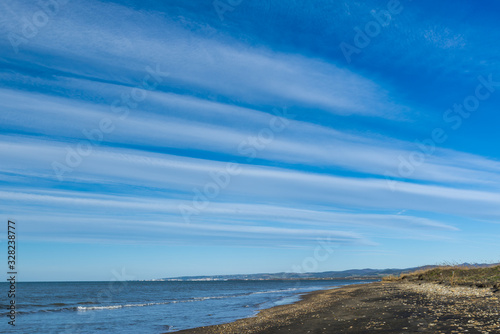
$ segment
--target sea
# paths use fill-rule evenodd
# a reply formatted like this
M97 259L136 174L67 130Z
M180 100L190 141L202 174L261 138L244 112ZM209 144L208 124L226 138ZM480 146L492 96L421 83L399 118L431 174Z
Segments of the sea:
M16 310L15 327L9 325L7 293L0 300L1 304L0 332L76 334L81 333L169 333L184 329L226 323L242 318L255 316L261 309L297 302L302 294L312 291L353 284L366 283L373 281L333 280L307 280L303 281L277 280L268 281L260 280L251 280L245 281L230 280L226 281L151 281L95 282L19 282L16 288ZM9 287L6 283L0 283L0 290L7 292Z

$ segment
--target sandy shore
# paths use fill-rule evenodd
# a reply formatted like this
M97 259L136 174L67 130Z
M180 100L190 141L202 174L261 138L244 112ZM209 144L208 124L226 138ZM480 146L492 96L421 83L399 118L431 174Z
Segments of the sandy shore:
M430 283L379 282L375 283L349 286L330 290L313 292L304 296L301 301L291 305L284 305L261 311L256 317L243 319L227 324L199 328L177 332L184 334L205 334L290 333L294 334L345 333L464 333L500 333L500 312L499 293L494 293L489 289L483 289L464 287L448 287Z

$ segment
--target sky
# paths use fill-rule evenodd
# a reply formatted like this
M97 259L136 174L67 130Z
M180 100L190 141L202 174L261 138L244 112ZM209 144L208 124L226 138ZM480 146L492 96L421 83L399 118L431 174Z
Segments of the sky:
M39 2L6 0L0 6L0 216L6 231L8 218L16 221L18 278L25 281L148 279L174 276L342 270L356 268L403 268L431 264L474 262L499 262L498 240L500 236L500 153L498 146L500 87L500 33L497 22L498 3L466 1L250 1L246 0L92 1L43 0Z

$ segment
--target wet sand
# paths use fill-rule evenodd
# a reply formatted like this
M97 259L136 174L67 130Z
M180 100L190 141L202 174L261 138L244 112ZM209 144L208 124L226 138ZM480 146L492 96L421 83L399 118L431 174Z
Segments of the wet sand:
M355 285L335 289L318 291L305 295L299 302L263 310L255 317L243 319L227 324L197 328L176 332L180 334L251 334L289 333L293 334L354 333L461 333L500 333L500 293L493 293L491 289L484 289L464 287L449 287L431 283L379 282L367 284Z

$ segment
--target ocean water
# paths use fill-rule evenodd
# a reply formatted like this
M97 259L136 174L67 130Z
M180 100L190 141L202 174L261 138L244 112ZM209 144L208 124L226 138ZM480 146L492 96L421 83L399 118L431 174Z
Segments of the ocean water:
M16 302L17 306L16 325L14 329L8 323L7 297L1 299L1 316L0 332L31 333L72 333L167 333L189 328L230 322L238 319L252 316L262 309L297 301L301 293L328 288L334 286L362 283L370 281L319 281L190 281L186 282L168 281L142 282L49 282L17 283ZM7 284L1 283L0 288L8 291Z

